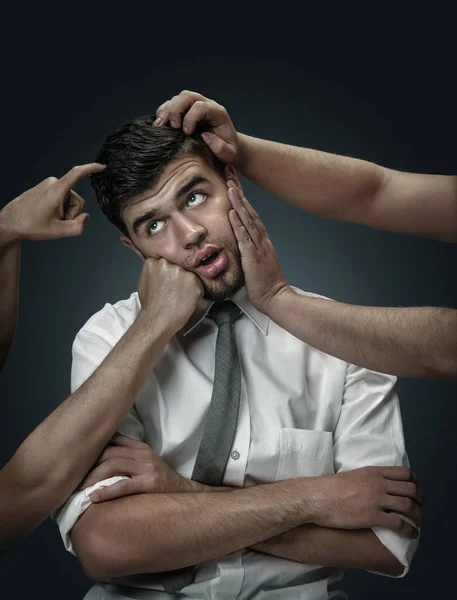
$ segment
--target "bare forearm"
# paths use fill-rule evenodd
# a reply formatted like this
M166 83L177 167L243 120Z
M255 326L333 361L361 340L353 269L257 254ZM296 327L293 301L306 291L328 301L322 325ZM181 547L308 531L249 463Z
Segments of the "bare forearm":
M345 361L377 371L408 377L457 378L457 311L449 308L425 307L401 308L369 307L357 306L300 295L288 287L268 307L268 315L279 325L309 345Z
M1 283L0 288L0 372L5 363L14 338L17 322L19 298L20 264L21 262L21 242L18 240L11 239L7 232L2 229L1 218L0 212L0 279Z
M308 520L311 509L306 505L304 490L306 486L313 484L300 478L267 485L221 493L150 494L120 499L106 504L91 506L77 523L72 532L72 539L75 550L87 574L95 579L118 577L139 573L171 570L211 560L276 536Z
M457 176L408 173L386 168L364 160L273 142L239 134L239 151L235 165L238 170L252 181L272 194L298 208L321 217L347 221L389 231L427 237L449 242L457 242Z
M82 479L115 432L119 423L132 404L136 394L171 335L165 327L151 323L141 315L100 366L82 386L39 425L22 444L13 457L0 473L2 493L0 497L0 539L13 541L25 535L65 501Z
M274 538L253 545L250 549L293 561L309 564L337 567L355 568L379 572L394 576L400 575L404 568L384 545L378 539L371 530L345 530L319 527L313 524L304 524Z
M324 217L352 221L358 218L361 208L368 201L374 197L380 188L385 177L387 170L382 167L366 161L260 139L239 133L239 158L236 168L253 182L279 198L302 210Z
M394 576L400 575L403 571L403 567L387 548L378 539L371 530L347 530L319 527L310 522L298 526L278 536L271 538L250 546L249 549L302 563L338 567L355 568L385 573ZM233 488L214 488L207 486L203 486L207 492L216 491L233 491Z

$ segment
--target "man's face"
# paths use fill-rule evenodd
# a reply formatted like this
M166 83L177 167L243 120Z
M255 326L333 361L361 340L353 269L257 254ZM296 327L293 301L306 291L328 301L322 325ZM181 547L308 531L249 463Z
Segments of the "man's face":
M228 213L231 208L227 195L226 181L200 158L194 155L184 155L167 167L155 186L128 203L123 211L122 216L130 234L131 240L125 237L121 238L124 244L145 257L163 258L196 274L202 282L207 299L219 301L231 296L245 283L238 246L228 218ZM234 169L227 167L227 175L236 180Z

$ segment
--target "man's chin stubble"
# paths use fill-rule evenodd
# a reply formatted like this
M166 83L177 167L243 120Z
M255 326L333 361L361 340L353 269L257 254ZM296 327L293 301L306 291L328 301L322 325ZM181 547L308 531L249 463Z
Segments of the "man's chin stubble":
M204 290L204 298L216 302L220 302L234 295L245 283L243 270L241 268L232 278L229 274L223 273L220 277L213 280L214 285L210 285L201 278L200 277ZM228 276L228 281L223 279Z

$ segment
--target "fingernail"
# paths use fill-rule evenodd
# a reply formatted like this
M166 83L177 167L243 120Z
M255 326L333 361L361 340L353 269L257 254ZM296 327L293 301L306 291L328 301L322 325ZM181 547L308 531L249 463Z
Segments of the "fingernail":
M201 135L204 141L208 144L209 144L211 140L211 136L206 132L203 132Z
M183 128L183 131L187 134L189 133L188 129L185 125Z
M99 494L95 493L90 496L90 500L93 502L97 502L100 498Z
M153 126L155 126L156 127L161 125L162 121L162 118L159 117L154 121Z
M177 124L176 122L172 120L171 122L170 120L170 124L173 128L177 128Z

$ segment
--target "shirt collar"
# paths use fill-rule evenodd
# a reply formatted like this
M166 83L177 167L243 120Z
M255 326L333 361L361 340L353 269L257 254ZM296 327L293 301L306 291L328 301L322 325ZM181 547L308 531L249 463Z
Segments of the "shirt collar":
M268 316L256 309L251 303L249 299L246 287L244 286L230 298L255 325L266 335L268 334L268 329L270 320ZM214 301L205 299L201 299L198 304L196 309L184 327L181 331L182 335L185 336L198 326L205 317L214 303Z

